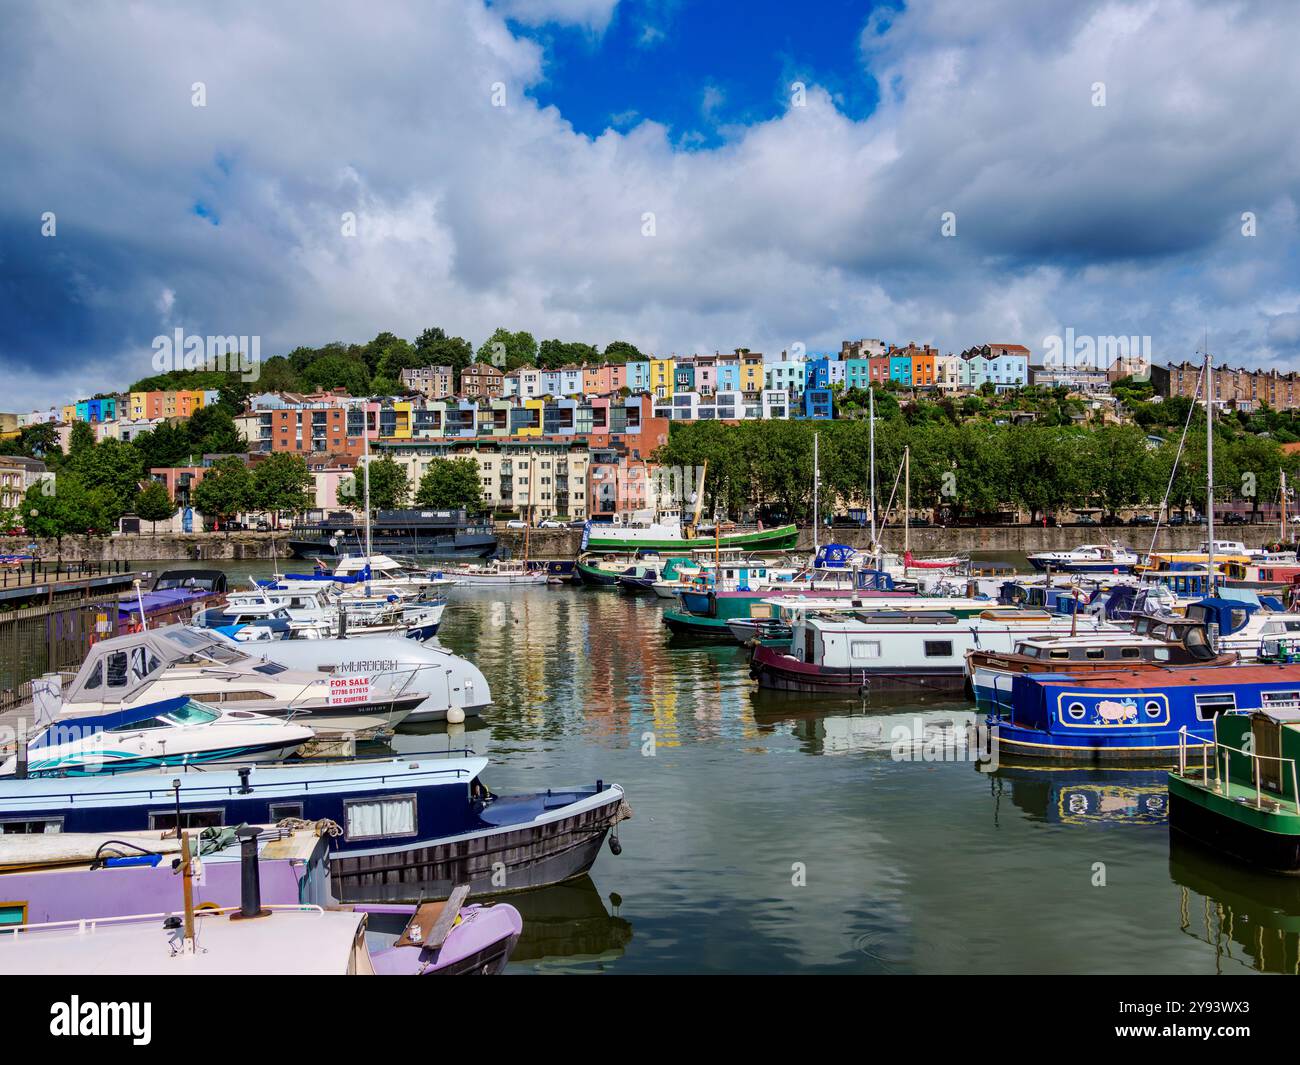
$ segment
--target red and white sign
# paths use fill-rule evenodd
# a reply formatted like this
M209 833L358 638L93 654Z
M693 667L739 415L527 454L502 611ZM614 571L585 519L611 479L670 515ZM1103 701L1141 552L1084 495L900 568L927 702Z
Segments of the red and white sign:
M330 676L329 681L329 690L328 705L334 706L364 704L370 702L370 678L366 676Z

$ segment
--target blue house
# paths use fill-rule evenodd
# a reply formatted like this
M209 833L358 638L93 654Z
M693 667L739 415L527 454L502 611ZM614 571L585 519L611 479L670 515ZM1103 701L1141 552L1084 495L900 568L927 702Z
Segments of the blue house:
M833 395L830 389L825 387L809 387L805 388L801 398L800 417L805 419L818 420L830 420L833 416Z

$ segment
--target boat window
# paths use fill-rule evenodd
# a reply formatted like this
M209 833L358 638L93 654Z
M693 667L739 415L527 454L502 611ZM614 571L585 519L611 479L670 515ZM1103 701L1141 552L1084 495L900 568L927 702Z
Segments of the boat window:
M1158 700L1152 699L1146 702L1144 708L1147 716L1154 719L1159 717L1163 712L1163 706Z
M1231 612L1231 621L1232 631L1237 631L1241 626L1245 624L1248 617L1248 611L1241 609L1233 609Z
M5 903L0 905L0 928L18 926L27 923L27 907L25 903Z
M1087 648L1085 652L1086 659L1105 659L1105 648Z
M181 810L181 828L197 828L220 827L225 824L224 808ZM176 829L176 812L172 811L151 812L149 816L149 826L151 830Z
M1022 645L1019 651L1027 657L1034 658L1038 658L1040 655L1040 648L1029 645Z
M83 687L87 690L94 690L100 688L102 681L102 659L97 659L94 663Z
M287 667L275 662L263 662L252 668L256 671L268 675L273 675L287 671Z
M1125 647L1120 649L1120 658L1135 659L1141 657L1141 649L1136 647ZM1166 655L1167 658L1167 650Z
M1085 717L1086 711L1084 705L1080 702L1075 701L1069 704L1067 711L1070 718L1074 720L1081 720Z
M874 659L880 657L880 643L877 641L853 641L851 644L851 654L854 659Z
M304 811L303 802L284 802L282 803L271 803L268 808L270 822L276 823L287 818L302 819Z
M416 832L416 797L412 795L372 800L354 800L345 802L346 824L345 828L346 838L351 840L400 836L414 836Z
M119 724L104 730L108 733L121 733L148 730L167 727L167 722L157 717L150 717Z
M1266 710L1293 709L1300 707L1300 691L1292 690L1288 691L1267 692L1262 693L1262 708Z
M204 724L218 719L220 715L219 711L204 707L191 700L175 711L163 715L164 720L180 725L187 725Z
M1210 720L1221 714L1236 710L1235 695L1230 693L1200 694L1194 696L1199 720Z
M953 653L953 648L952 641L932 641L928 640L924 642L924 653L926 658L943 657L951 657Z
M106 659L106 670L107 686L111 688L116 687L126 687L128 678L128 656L126 651L110 653Z
M62 832L63 818L49 818L25 819L0 820L0 835L29 834L53 834Z
M1069 655L1069 651L1066 649L1061 649L1049 649L1048 657L1051 659L1068 659Z
M1169 661L1171 657L1170 649L1166 647L1158 647L1153 649L1152 657L1156 661Z

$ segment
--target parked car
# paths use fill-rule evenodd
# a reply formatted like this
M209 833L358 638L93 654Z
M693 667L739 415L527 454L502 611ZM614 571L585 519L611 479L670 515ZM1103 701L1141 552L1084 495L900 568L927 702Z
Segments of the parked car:
M1152 516L1144 514L1134 516L1129 523L1135 526L1154 526L1155 520Z
M528 523L522 519L508 519L505 524L506 528L511 529L528 529Z
M263 519L258 521L256 524L256 530L260 532L266 532L271 531L271 525L268 521Z
M1236 512L1227 513L1223 518L1224 525L1243 525L1248 524L1248 520L1247 516Z
M1168 516L1167 525L1171 527L1180 527L1187 523L1184 515L1180 513L1175 513Z
M555 519L549 518L539 520L537 527L541 529L561 529L565 527L563 523Z

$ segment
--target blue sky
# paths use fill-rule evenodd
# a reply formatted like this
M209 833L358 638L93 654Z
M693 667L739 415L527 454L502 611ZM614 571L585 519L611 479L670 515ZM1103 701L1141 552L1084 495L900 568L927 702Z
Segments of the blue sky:
M1205 333L1222 363L1300 369L1300 139L1295 134L1300 4L1198 0L918 0L894 6L629 0L291 0L182 7L155 0L74 8L28 1L8 5L0 55L0 241L0 359L9 410L45 408L148 376L156 335L259 336L264 357L331 340L364 341L387 329L410 338L434 324L479 344L499 326L598 345L628 339L648 352L838 350L841 340L866 337L959 350L981 342L1020 342L1041 353L1049 336L1149 336L1156 361L1192 358ZM798 79L808 87L797 107L788 86Z
M596 137L609 127L624 130L644 119L668 126L672 143L687 149L713 148L753 123L778 117L787 107L793 82L815 82L830 91L840 112L859 120L874 110L878 97L875 80L864 67L858 38L873 8L889 12L900 6L835 0L816 5L815 14L799 15L795 5L777 2L742 3L737 0L622 0L602 33L581 25L528 25L510 20L517 32L545 48L544 77L529 93L542 105L556 106L577 131Z

